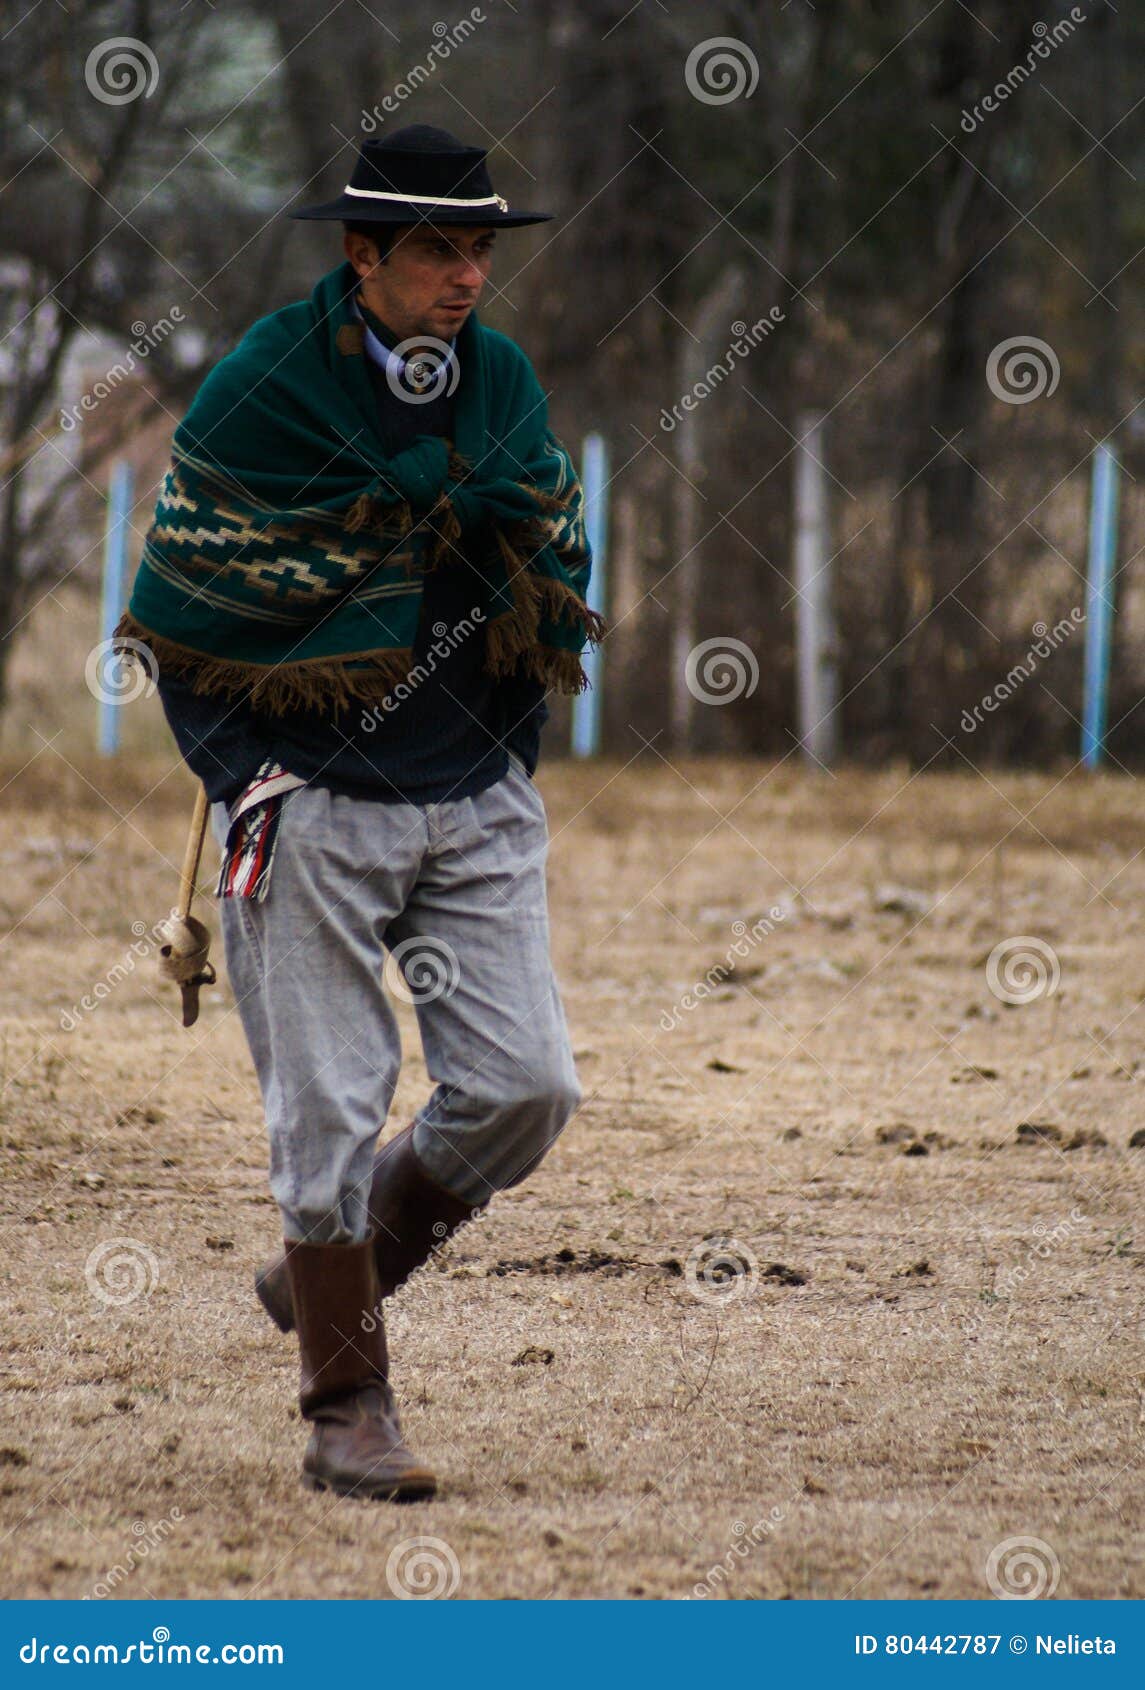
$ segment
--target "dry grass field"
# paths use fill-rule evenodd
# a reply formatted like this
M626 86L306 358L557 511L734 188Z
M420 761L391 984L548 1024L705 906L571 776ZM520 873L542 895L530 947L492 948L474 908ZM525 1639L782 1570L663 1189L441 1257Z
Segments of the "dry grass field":
M1127 777L844 774L835 779L743 762L542 763L555 955L587 1099L547 1163L453 1242L392 1304L391 1341L408 1439L444 1476L441 1498L416 1508L357 1503L302 1491L295 1351L257 1309L250 1275L276 1237L259 1097L225 971L186 1032L144 935L172 903L193 788L168 752L108 770L53 747L7 761L0 829L2 1348L0 1359L0 1552L8 1597L389 1597L422 1574L458 1597L983 1597L1009 1579L1067 1597L1143 1597L1142 1369L1145 806ZM412 1008L399 1004L407 1060L388 1132L400 1127L428 1089ZM1044 978L992 952L1020 939ZM208 896L200 904L223 964L217 911Z

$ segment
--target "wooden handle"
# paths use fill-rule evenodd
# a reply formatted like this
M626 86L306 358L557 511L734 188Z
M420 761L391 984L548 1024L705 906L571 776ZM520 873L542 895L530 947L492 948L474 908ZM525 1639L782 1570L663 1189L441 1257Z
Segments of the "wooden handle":
M184 921L188 917L195 890L195 883L199 868L208 816L208 802L205 788L200 784L197 792L194 810L181 873L177 916Z

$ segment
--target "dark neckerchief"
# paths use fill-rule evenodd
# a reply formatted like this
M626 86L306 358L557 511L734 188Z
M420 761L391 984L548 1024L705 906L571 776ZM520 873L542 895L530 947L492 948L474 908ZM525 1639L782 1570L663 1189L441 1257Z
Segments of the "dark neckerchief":
M391 351L400 343L400 338L368 307L359 291L354 293L354 300L367 326L376 337Z

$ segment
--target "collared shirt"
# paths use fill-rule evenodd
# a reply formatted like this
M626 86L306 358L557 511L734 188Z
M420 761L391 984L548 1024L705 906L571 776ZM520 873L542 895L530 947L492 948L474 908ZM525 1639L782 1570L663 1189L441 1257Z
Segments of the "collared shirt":
M364 332L364 350L373 365L384 371L387 380L395 391L412 388L416 391L423 386L422 380L415 378L405 379L411 362L395 348L410 342L397 340L392 331L373 313L362 309L356 294L350 297L351 312L362 325ZM447 344L450 357L455 357L457 337L451 337ZM397 343L393 346L374 330L374 323Z

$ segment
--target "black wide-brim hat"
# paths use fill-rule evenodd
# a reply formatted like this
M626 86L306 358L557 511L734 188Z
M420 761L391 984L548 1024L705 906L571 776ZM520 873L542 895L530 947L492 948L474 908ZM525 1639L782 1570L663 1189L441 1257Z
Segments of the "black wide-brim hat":
M350 181L339 198L290 213L293 218L411 225L422 223L501 227L520 226L551 220L552 214L513 210L502 196L495 193L487 170L485 149L465 145L447 131L421 124L406 126L385 139L368 139L362 144Z

